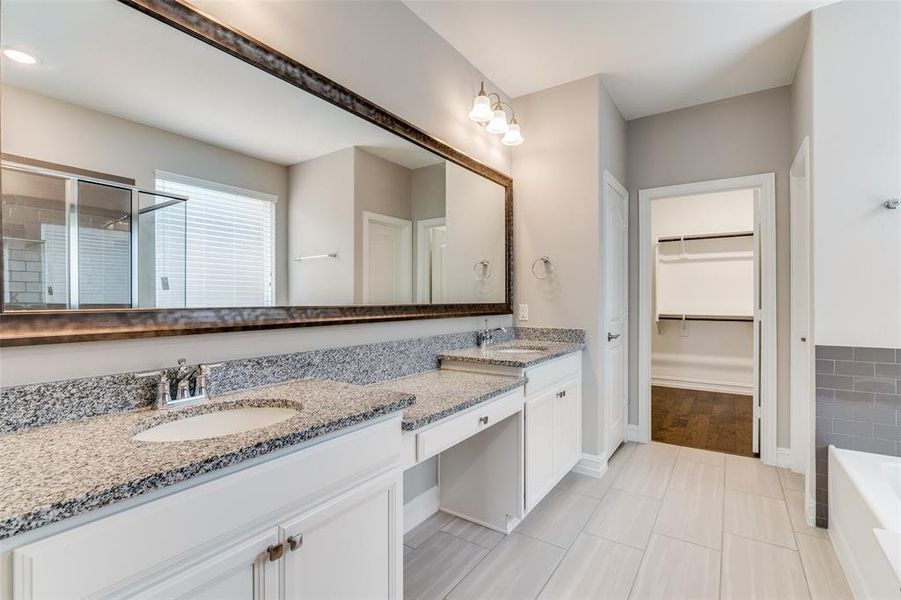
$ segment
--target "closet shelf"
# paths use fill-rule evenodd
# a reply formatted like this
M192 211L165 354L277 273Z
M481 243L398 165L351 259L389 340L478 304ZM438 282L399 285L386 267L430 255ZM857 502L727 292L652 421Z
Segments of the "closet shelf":
M753 322L753 315L713 315L671 314L660 314L656 316L658 320L693 321L714 321L737 322Z
M754 231L738 231L734 232L729 232L705 234L691 234L679 236L662 236L658 238L658 243L687 241L696 240L720 239L754 237Z

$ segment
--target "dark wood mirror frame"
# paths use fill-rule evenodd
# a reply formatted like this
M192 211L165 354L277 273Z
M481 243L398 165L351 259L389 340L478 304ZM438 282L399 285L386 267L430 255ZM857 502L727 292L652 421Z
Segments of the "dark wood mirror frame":
M513 214L511 178L453 148L346 88L281 53L178 0L117 0L264 71L494 182L505 188L505 302L488 304L458 304L363 306L302 306L227 308L85 310L75 311L54 310L2 313L0 332L0 347L42 344L140 338L221 332L405 320L513 314Z

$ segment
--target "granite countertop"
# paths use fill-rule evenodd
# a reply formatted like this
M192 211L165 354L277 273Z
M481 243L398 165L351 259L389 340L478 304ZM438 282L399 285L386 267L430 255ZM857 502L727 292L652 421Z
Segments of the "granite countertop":
M522 368L527 368L558 357L582 350L584 344L573 342L559 342L519 339L509 342L498 342L486 348L475 347L462 350L443 353L438 355L439 360L458 361L462 362L486 364ZM522 352L511 352L510 349L522 349Z
M391 390L413 394L416 398L415 404L404 410L402 428L406 431L412 431L524 385L527 378L462 371L440 370L434 370L371 385L370 389Z
M412 406L415 397L408 393L315 379L303 379L216 396L209 402L164 413L157 411L138 411L113 414L23 430L0 436L0 540L83 513L156 490L360 423ZM236 405L299 408L298 414L282 422L255 430L208 439L164 443L135 441L131 435L179 415L207 413Z

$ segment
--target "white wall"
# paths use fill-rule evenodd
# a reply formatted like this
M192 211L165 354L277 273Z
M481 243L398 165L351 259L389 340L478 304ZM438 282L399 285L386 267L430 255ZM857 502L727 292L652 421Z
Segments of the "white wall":
M287 168L282 166L217 146L65 102L5 84L0 102L3 126L0 142L3 152L134 179L137 186L147 189L155 189L155 169L172 172L275 195L279 198L276 209L276 303L284 303L287 298L287 265L285 259L287 231Z
M483 302L503 303L506 295L505 248L504 226L505 222L505 188L453 163L447 163L445 169L447 242L444 267L446 301L454 303ZM490 264L490 276L483 280L476 280L473 275L473 265L482 260L488 260ZM477 270L479 277L485 278L485 271Z
M647 217L636 213L638 190L648 188L771 172L776 172L777 286L777 358L778 362L777 409L778 419L777 446L788 447L790 438L789 402L790 314L790 239L788 173L793 157L791 145L791 110L789 87L774 89L630 121L628 137L628 162L631 211L630 232L630 314L637 314L637 293L638 219ZM637 343L630 346L630 423L637 423ZM633 319L629 326L632 339L637 339L637 320Z
M889 211L880 206L887 199L901 197L901 15L901 6L898 2L848 1L821 8L813 13L811 23L813 66L813 224L815 344L901 348L901 210Z
M480 81L485 78L487 87L495 87L442 38L399 2L325 2L279 3L259 1L221 2L207 0L196 3L201 9L307 64L455 147L504 172L510 173L510 150L465 117ZM481 319L462 319L294 329L152 339L3 349L0 355L0 384L7 385L167 366L183 355L191 361L213 361L389 339L403 339L443 332L474 330L481 326ZM490 318L492 326L513 323L509 315Z
M353 304L355 284L355 237L354 219L355 211L354 184L355 148L348 148L294 165L289 170L288 226L289 236L288 244L290 305L322 305ZM338 259L320 259L294 262L291 257L326 254L337 251Z
M753 324L738 322L713 322L695 321L687 323L687 334L683 335L682 323L661 321L659 334L656 327L652 327L652 384L736 393L753 391ZM735 191L657 199L651 203L651 224L652 240L667 236L754 230L754 194L752 190ZM702 243L706 250L712 250L711 243L717 244L717 251L734 254L740 248L752 249L748 259L739 261L689 262L679 265L694 270L702 279L686 290L676 290L700 308L689 311L701 314L743 314L753 311L753 254L750 237ZM683 311L660 307L662 313L679 313ZM674 253L679 251L679 243L667 244ZM720 276L710 273L711 268L723 270ZM661 291L661 296L671 289L667 287ZM701 287L712 282L714 287ZM732 308L746 306L743 311ZM688 251L692 251L690 241Z
M595 76L515 99L518 121L529 124L524 145L514 148L516 283L516 304L529 304L529 320L517 323L526 326L570 327L587 329L588 342L583 358L583 452L600 456L605 448L603 436L603 412L600 397L601 368L600 279L600 234L602 230L600 198L602 172L607 167L621 182L625 182L625 123L597 76ZM534 278L530 270L533 260L547 254L554 263L554 277L540 281Z

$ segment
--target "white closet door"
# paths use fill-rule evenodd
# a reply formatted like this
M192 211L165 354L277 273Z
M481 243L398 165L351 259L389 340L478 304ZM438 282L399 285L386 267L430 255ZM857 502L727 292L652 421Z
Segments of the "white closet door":
M606 449L609 455L623 442L627 418L628 378L627 336L628 326L628 193L609 173L605 173L604 209L605 217L604 287L606 291L605 309L604 358L605 369L604 375L607 434Z

